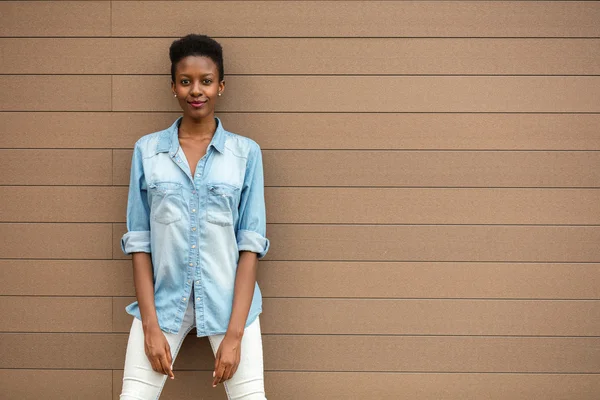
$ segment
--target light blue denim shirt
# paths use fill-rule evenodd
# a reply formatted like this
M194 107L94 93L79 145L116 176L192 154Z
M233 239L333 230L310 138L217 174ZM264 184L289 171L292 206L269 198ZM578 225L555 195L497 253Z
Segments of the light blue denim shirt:
M159 325L164 332L178 333L189 301L195 301L197 337L225 333L231 316L235 281L239 252L243 250L257 253L259 258L264 257L269 247L269 241L266 237L266 222L262 157L259 145L251 139L225 131L220 120L216 118L217 128L204 156L199 160L193 177L178 139L179 117L168 129L144 136L136 142L133 153L127 210L127 233L121 238L121 246L124 253L142 252L151 253L154 281L155 303ZM246 326L252 323L262 310L262 295L256 283ZM128 313L141 320L137 300L125 308Z

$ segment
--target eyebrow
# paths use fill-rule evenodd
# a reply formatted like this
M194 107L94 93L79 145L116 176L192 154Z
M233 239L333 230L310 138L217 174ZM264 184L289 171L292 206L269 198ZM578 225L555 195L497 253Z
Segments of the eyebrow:
M206 73L201 75L201 76L205 77L207 76L211 76L215 74L211 72L212 73ZM179 73L180 76L191 76L191 75L184 73Z

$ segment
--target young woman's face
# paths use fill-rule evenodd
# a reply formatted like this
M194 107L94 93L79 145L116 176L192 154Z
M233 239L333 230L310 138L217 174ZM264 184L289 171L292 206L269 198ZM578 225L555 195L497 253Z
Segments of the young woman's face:
M215 104L219 95L224 89L224 82L219 80L218 70L217 66L212 59L202 56L189 56L182 59L177 63L175 71L175 82L172 82L172 89L177 98L184 115L196 120L214 116Z

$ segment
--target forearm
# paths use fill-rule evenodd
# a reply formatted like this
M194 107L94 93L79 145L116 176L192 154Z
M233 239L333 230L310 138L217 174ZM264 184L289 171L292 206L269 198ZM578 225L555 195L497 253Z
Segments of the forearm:
M252 301L255 287L258 263L258 258L256 253L245 251L241 251L239 259L235 282L234 295L232 311L228 328L227 335L232 335L237 338L242 338L246 322Z
M143 326L145 331L149 327L154 327L158 326L158 322L154 300L154 294L153 271L151 257L149 253L138 252L133 254L133 270L135 290Z

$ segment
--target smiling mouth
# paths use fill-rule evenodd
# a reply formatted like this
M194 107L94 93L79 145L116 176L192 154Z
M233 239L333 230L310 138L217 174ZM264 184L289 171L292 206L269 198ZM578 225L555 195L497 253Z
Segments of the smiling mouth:
M199 108L203 107L206 103L206 101L197 101L193 102L188 102L191 106L195 108Z

